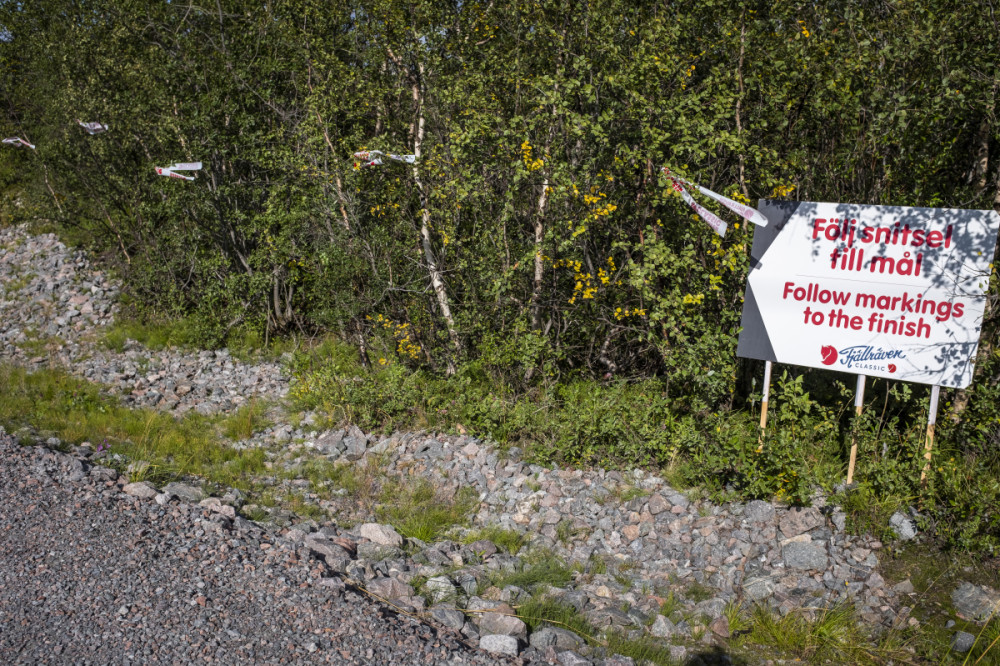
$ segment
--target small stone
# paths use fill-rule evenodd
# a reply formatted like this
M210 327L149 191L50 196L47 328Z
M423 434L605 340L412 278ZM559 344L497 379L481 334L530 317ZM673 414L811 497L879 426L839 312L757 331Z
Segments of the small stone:
M481 558L486 559L494 555L498 552L497 546L491 541L483 539L468 544L467 548Z
M552 646L561 651L578 649L584 645L583 639L579 636L571 631L565 629L553 627L544 627L531 634L529 643L533 647L541 649L547 647Z
M827 567L828 561L825 549L821 544L794 542L782 547L782 553L785 566L791 569L824 571Z
M670 645L669 648L671 659L677 662L684 662L687 657L687 647L680 645Z
M137 497L141 499L152 499L159 493L155 487L148 482L143 481L139 482L126 484L123 488L123 492L131 496Z
M518 656L518 642L515 637L507 635L482 635L479 640L480 648L494 654L499 654L513 656Z
M456 592L455 587L448 577L444 576L439 576L428 579L423 588L430 594L432 602L437 603L446 600L455 596ZM498 634L503 632L494 632Z
M793 507L782 513L778 522L779 528L786 538L790 538L809 531L824 524L824 519L822 515L817 509L810 507Z
M917 534L916 526L912 520L900 512L895 512L890 519L889 524L899 539L905 541L915 538Z
M403 544L403 537L396 532L391 526L374 523L367 523L360 526L358 533L361 537L365 538L379 545L395 547L401 547Z
M893 590L901 594L912 594L916 591L910 579L907 579L893 586Z
M557 661L560 666L592 666L593 662L580 655L574 651L565 651L557 654Z
M974 585L968 582L963 582L952 594L952 601L959 615L965 619L981 624L994 615L1000 615L1000 592L987 587Z
M955 632L951 642L951 649L957 652L964 653L969 651L975 643L976 639L973 634L964 631Z
M200 488L176 482L172 482L163 487L162 493L172 494L185 501L195 503L199 502L205 498L205 494Z
M657 493L652 495L651 495L648 501L648 512L654 516L669 510L671 506L663 496Z
M527 626L523 621L516 617L504 614L492 612L482 613L479 623L479 629L482 634L498 634L512 636L519 638L523 640L527 639Z
M446 627L457 630L461 630L465 623L465 617L462 612L454 609L437 607L429 610L432 617Z
M379 577L368 582L367 587L369 592L385 599L396 599L404 597L409 597L414 595L414 591L412 587L394 578L384 577Z
M757 577L748 580L744 583L743 588L744 592L748 599L755 601L761 601L771 596L774 592L774 587L769 578Z
M728 619L724 616L720 616L710 623L709 628L713 633L722 638L730 638L730 628Z
M635 666L635 662L633 658L616 654L604 660L603 666Z
M752 522L766 522L772 520L775 516L775 508L770 504L760 500L755 500L748 503L744 509L744 515L746 519Z
M660 638L667 638L674 634L677 630L676 625L667 618L659 614L654 621L650 628L650 633L654 636Z

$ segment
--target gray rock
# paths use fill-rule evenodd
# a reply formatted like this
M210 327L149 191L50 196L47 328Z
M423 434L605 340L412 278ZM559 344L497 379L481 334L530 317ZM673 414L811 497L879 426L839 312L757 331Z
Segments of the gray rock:
M909 578L893 586L893 590L901 594L912 594L915 592L915 588Z
M951 649L957 652L964 653L969 651L975 643L976 637L972 634L964 631L960 631L955 633L951 641Z
M704 616L710 620L714 620L722 615L727 602L725 599L718 598L714 598L700 602L695 605L694 612L698 615Z
M353 425L349 427L347 434L344 438L343 442L345 446L344 455L349 460L355 461L363 457L366 451L368 440L366 435L356 426Z
M311 551L322 556L349 557L349 553L342 546L330 539L315 537L312 535L307 535L304 540L304 545Z
M532 633L529 642L531 646L539 649L552 646L561 651L570 650L576 650L580 648L584 645L584 640L579 636L571 631L565 629L553 627L544 627Z
M825 521L822 515L817 509L810 507L793 507L782 513L778 521L778 526L782 533L787 539L809 531L823 525Z
M769 578L751 578L743 584L743 594L751 601L762 601L774 594L774 585Z
M523 621L516 617L500 613L487 612L482 614L479 620L479 629L481 634L498 634L512 636L525 640L527 639L527 626Z
M669 648L671 659L672 659L678 662L684 662L687 657L687 648L682 645L670 645Z
M609 607L597 609L584 612L586 619L595 626L600 628L611 627L623 627L632 625L635 622L627 614L615 608Z
M338 455L346 449L346 445L342 442L346 433L344 430L338 430L334 431L328 431L324 433L316 439L315 444L316 448L326 455Z
M430 609L430 613L433 618L446 627L457 630L461 630L465 623L465 615L460 611L449 608L438 607Z
M360 526L358 533L361 537L368 539L374 543L384 546L401 547L403 544L403 537L396 532L391 526L374 523L367 523Z
M564 651L557 654L557 661L560 666L592 666L593 662L574 651Z
M825 548L822 544L807 542L791 542L781 548L785 566L791 569L804 570L816 570L821 571L827 568L828 560Z
M889 525L899 539L904 541L911 540L917 536L917 530L914 521L900 512L896 512L890 517Z
M385 599L394 599L414 596L414 589L409 585L400 581L395 578L385 577L373 579L367 583L367 588L369 592Z
M748 503L744 509L744 515L746 519L752 522L766 522L772 520L775 516L775 509L771 504L760 500L755 500Z
M166 494L171 494L182 500L193 503L199 502L205 498L205 493L199 488L186 484L175 482L171 482L163 487L162 492Z
M129 495L143 499L152 499L159 493L155 487L150 483L145 481L139 482L126 484L123 488L123 492Z
M519 651L518 641L515 637L507 635L482 635L479 640L479 644L480 648L494 654L517 656Z
M958 614L965 619L981 624L986 622L990 617L1000 615L1000 592L987 587L974 585L968 582L963 582L952 594L952 601Z
M424 588L431 598L432 602L437 603L454 597L456 593L456 589L454 585L447 576L438 576L428 579L424 586ZM496 633L504 633L502 632L493 632Z
M667 618L659 614L650 628L650 632L653 636L661 638L668 638L677 631L676 625Z
M498 552L497 546L491 541L483 539L470 543L467 547L471 552L484 559L487 559Z
M635 662L633 658L616 654L604 660L603 666L635 666Z

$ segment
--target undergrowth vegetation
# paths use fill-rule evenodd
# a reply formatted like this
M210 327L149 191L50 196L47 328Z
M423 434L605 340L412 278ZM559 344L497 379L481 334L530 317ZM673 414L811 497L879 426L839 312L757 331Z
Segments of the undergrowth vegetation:
M685 401L671 399L662 380L620 381L574 380L561 383L504 383L478 363L463 364L451 378L399 365L363 367L353 347L327 340L312 350L296 351L291 364L296 377L289 395L293 409L317 411L330 427L353 422L368 430L423 428L464 432L521 448L530 460L545 463L599 465L611 468L642 466L660 471L675 485L701 488L716 499L776 498L795 504L807 504L818 486L847 510L852 529L889 537L888 519L895 511L919 505L921 530L937 535L945 545L991 554L1000 548L1000 451L987 445L969 447L963 421L939 421L937 445L926 485L922 483L927 390L882 380L871 381L862 417L853 418L853 391L843 382L828 383L826 374L783 371L773 382L767 431L762 439L753 401L743 409L693 411ZM853 489L842 489L851 438L858 442L858 462ZM991 436L1000 437L1000 422Z

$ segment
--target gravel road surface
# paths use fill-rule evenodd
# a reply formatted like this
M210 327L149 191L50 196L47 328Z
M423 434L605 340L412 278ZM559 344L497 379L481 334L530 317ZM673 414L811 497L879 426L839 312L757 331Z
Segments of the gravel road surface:
M324 565L253 523L237 518L234 522L199 506L173 501L164 506L125 495L115 483L95 477L78 459L41 447L23 447L0 433L0 664L183 664L192 663L471 664L521 663L497 658L460 641L459 637L398 614L331 578L322 578Z

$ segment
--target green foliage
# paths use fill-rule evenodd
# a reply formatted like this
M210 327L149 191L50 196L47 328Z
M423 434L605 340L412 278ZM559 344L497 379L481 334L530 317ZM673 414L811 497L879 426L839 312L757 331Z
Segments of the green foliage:
M839 448L836 417L803 389L803 375L792 378L785 372L778 381L773 396L774 409L769 414L775 429L762 440L750 414L712 416L703 441L693 440L685 452L684 475L689 483L700 485L716 493L732 490L744 498L776 498L800 504L807 500L813 483L826 483L835 478Z

